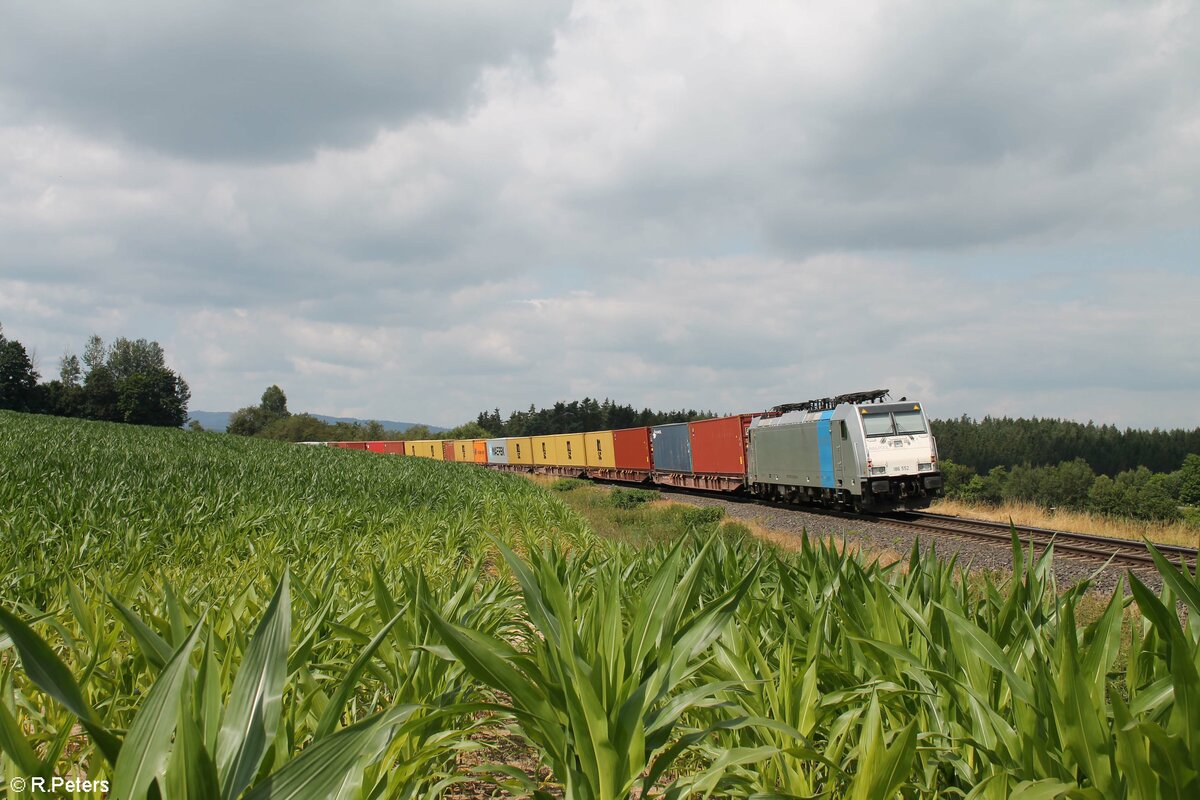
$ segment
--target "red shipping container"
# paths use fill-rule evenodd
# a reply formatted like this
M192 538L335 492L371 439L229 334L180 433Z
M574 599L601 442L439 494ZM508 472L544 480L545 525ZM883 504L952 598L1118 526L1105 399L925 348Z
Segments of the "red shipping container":
M689 423L693 473L707 474L744 475L746 471L746 431L754 415L736 415Z
M613 445L615 468L631 470L653 470L653 464L651 459L650 432L650 427L639 427L613 431Z
M335 443L335 446L345 449L363 450L367 450L367 443L359 441L347 442L349 441L344 441Z
M455 452L455 442L452 440L443 441L443 453L445 461L456 461Z
M368 451L387 454L405 454L404 442L398 441L370 441L365 443Z

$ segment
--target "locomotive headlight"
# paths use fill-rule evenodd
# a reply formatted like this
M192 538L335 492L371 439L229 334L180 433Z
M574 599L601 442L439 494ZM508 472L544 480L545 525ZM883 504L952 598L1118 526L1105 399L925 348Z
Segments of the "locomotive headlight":
M871 466L869 469L869 475L886 475L887 470L886 466Z
M926 463L918 463L918 471L933 471L933 465L930 461Z

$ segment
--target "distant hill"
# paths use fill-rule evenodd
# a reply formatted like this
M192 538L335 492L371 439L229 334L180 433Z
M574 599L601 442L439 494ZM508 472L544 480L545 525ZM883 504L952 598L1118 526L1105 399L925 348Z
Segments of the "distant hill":
M189 411L189 419L198 420L205 430L216 431L226 431L232 412L216 411ZM416 423L387 420L378 420L387 431L402 432L420 423ZM343 417L336 417L318 414L311 414L316 418L327 423L343 422L365 424L371 420ZM430 431L436 433L447 429L434 426L428 426Z

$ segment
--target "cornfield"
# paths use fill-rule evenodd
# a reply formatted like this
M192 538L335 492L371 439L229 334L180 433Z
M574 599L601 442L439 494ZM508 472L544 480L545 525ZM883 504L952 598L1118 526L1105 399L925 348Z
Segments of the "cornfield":
M1075 619L1088 587L1054 585L1050 551L1034 561L1014 542L1011 580L965 580L955 565L917 554L887 567L817 542L786 552L725 531L707 517L674 543L600 539L551 492L521 478L451 463L2 413L0 425L0 783L10 797L39 797L29 778L59 776L105 783L78 796L190 798L437 798L488 783L521 797L602 800L637 797L854 798L1187 798L1200 796L1200 580L1161 559L1162 588L1154 592L1132 575L1087 625ZM519 770L492 750L497 739L518 741L542 767Z

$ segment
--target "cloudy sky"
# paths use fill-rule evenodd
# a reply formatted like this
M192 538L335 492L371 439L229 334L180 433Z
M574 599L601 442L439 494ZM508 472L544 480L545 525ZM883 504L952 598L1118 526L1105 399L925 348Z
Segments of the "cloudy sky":
M0 2L0 324L34 351L45 377L91 333L158 339L193 388L193 409L226 410L254 403L267 384L282 385L294 410L454 425L492 406L503 411L591 395L643 406L752 410L781 402L881 386L923 400L932 415L1050 415L1144 427L1200 425L1200 2L769 2L487 0L360 3L351 14L324 2Z

